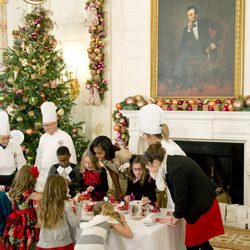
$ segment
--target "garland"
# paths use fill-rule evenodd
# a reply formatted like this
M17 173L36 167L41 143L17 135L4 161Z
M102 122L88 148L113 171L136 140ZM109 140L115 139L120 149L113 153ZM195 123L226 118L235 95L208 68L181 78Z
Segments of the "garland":
M105 32L105 22L103 9L104 5L104 0L87 0L86 4L85 9L90 12L92 16L91 23L89 27L89 32L91 35L91 39L89 47L87 50L89 59L90 61L89 65L89 69L91 74L91 78L86 81L86 87L89 91L89 98L87 103L91 105L99 105L104 98L104 94L108 89L107 82L104 78L104 70L105 66L104 61L104 49L106 33Z
M140 110L144 106L151 103L157 104L159 106L164 110L171 111L225 111L250 111L250 95L237 99L233 98L223 99L191 99L187 100L177 99L156 99L150 98L149 100L145 100L143 96L138 95L125 98L122 102L116 104L116 108L113 112L112 117L115 124L113 128L116 132L115 142L118 147L127 147L129 142L128 121L127 117L122 114L121 110Z

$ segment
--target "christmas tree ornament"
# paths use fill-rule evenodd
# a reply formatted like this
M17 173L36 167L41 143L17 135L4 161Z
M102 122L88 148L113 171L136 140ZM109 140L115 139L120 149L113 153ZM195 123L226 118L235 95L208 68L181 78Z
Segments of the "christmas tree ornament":
M17 122L22 122L23 120L24 119L20 116L16 118Z
M36 106L39 102L39 98L36 96L33 96L29 97L29 104L33 106Z
M40 122L36 122L34 125L37 130L38 128L38 130L42 128L42 123Z
M0 95L0 100L1 102L5 100L5 97L2 95Z
M70 114L74 104L69 96L68 80L65 74L64 70L66 66L61 52L55 49L56 44L56 40L52 34L54 21L50 19L51 11L45 9L40 6L35 6L30 12L26 12L23 17L24 25L18 25L18 30L13 32L13 44L12 48L4 49L3 54L1 72L1 78L4 82L6 88L1 89L0 100L4 99L1 104L3 109L9 110L13 106L11 113L11 127L19 127L25 135L25 139L23 143L29 163L33 163L35 158L40 136L43 132L41 112L39 108L41 104L47 100L51 100L55 101L61 115L58 120L58 126L63 130L70 134L72 133L72 128L76 128L73 140L76 148L78 161L82 154L87 147L87 142L84 136L79 133L82 128L83 122L76 123L71 120L73 120ZM98 65L94 65L91 69L98 69Z

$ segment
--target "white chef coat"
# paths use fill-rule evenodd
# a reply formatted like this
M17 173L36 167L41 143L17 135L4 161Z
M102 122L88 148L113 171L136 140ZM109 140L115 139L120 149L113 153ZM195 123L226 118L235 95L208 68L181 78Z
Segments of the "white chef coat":
M50 169L52 165L58 163L58 160L56 152L57 150L60 146L67 146L71 154L70 161L71 162L75 164L77 163L76 154L73 142L71 136L65 132L59 129L52 135L46 133L41 136L39 143L35 164L38 167L39 171L39 175L36 186L36 191L41 192L43 191L48 174Z
M0 146L0 175L6 175L4 176L12 175L15 171L16 169L20 169L22 166L26 164L26 160L25 160L21 146L9 141L5 149L4 148Z

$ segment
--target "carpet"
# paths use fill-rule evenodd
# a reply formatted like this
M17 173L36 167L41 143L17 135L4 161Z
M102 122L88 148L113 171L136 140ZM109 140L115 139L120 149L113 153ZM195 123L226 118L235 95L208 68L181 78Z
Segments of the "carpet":
M220 236L218 236L210 240L210 244L214 247L216 247L233 250L250 250L250 230L245 230L236 228L226 227L225 228L225 234Z

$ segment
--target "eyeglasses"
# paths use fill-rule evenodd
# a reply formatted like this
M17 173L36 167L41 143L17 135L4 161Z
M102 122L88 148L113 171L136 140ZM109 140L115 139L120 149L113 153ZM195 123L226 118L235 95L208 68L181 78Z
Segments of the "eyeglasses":
M55 122L48 124L43 124L43 127L49 127L57 123Z
M13 137L9 136L0 136L0 139L3 140L9 140Z
M133 168L134 173L135 172L138 171L142 171L142 168Z

